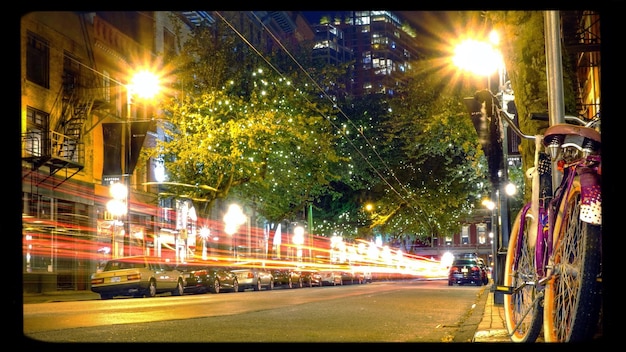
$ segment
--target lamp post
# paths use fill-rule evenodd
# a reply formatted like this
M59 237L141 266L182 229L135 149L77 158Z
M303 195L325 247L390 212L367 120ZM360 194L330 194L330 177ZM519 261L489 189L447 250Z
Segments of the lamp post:
M297 260L298 262L302 261L302 245L304 242L304 227L300 226L296 226L294 229L294 233L292 241L296 246L296 254Z
M143 70L135 73L126 86L126 119L122 134L122 139L125 145L123 159L124 170L123 173L124 182L127 191L125 200L126 206L126 212L125 210L126 220L124 226L125 230L124 239L124 256L132 255L131 250L132 246L131 241L131 210L130 206L131 196L131 179L133 172L133 166L131 162L133 156L132 149L132 104L133 96L144 99L151 99L160 91L159 78L154 74L148 71Z
M486 207L491 213L491 226L489 236L491 243L492 248L492 252L490 264L492 271L491 275L495 283L496 272L496 268L495 263L497 256L497 242L495 238L494 239L494 234L498 234L498 216L496 216L497 211L496 210L496 203L490 199L482 200L482 205Z
M246 222L246 216L244 215L240 206L236 204L231 204L223 218L225 225L224 231L231 237L231 245L233 253L233 257L238 258L237 247L237 243L235 235L238 230L239 226Z
M202 259L205 260L208 258L207 253L207 239L209 238L210 234L210 229L206 227L202 227L200 230L200 236L202 240Z
M499 40L497 32L491 31L488 41L467 40L455 48L454 64L461 69L469 71L478 75L487 75L488 89L491 93L491 82L490 78L496 71L498 74L498 98L497 104L501 104L502 109L506 107L506 100L513 100L512 92L504 92L505 80L505 69L501 54L497 47ZM490 168L490 172L494 190L493 198L496 199L497 208L499 215L496 222L498 231L494 232L496 236L494 245L496 249L493 276L495 285L501 285L504 280L504 273L497 268L504 267L510 229L509 208L508 197L500 198L505 192L505 188L508 184L508 134L506 122L501 122L499 117L493 111L489 111L490 117L495 122L489 126L497 126L502 128L502 162L497 166L498 170ZM494 297L495 304L503 304L502 294L496 291ZM496 130L489 133L500 133Z
M114 183L110 185L110 194L112 198L106 205L108 212L115 216L113 233L112 238L112 245L113 249L112 252L113 257L123 256L124 252L119 251L117 237L117 227L120 217L127 214L128 209L127 200L128 188L123 183ZM125 241L126 235L126 231L124 228L123 241Z

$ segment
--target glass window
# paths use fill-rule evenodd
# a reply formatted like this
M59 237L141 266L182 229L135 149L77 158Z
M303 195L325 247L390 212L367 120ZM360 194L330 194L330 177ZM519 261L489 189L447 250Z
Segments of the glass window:
M466 245L470 243L469 236L469 226L465 225L463 227L462 225L461 240L461 244L462 244Z
M44 112L28 106L26 110L27 130L24 140L24 150L28 155L39 156L47 155L49 151L47 148L48 143L47 138L48 136L46 132L49 121L49 115Z
M477 235L479 244L486 244L487 240L486 228L486 224L482 223L476 225L477 231Z
M26 60L26 78L30 81L39 85L45 88L49 88L49 43L41 38L32 33L28 33L27 37Z

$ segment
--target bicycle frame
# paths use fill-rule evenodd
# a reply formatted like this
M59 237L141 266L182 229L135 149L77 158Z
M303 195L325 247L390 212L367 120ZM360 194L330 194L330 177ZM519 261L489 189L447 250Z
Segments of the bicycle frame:
M600 179L601 175L600 134L586 123L585 127L568 124L551 125L543 136L527 136L517 129L506 111L496 108L500 116L509 122L516 134L525 139L535 139L536 145L534 167L527 172L532 180L532 200L522 208L514 225L505 268L505 286L496 286L496 290L510 296L505 301L505 319L511 338L515 342L531 342L538 338L542 324L546 342L583 340L589 337L599 309L595 299L599 296L596 283L597 277L601 279L600 250L601 202ZM563 172L557 188L552 191L553 165ZM585 122L577 118L566 117L567 121ZM540 152L545 145L546 152ZM552 163L559 160L559 165Z

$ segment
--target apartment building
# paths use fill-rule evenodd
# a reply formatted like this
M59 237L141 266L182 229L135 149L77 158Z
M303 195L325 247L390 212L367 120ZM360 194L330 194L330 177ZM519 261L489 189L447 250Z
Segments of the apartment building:
M324 59L331 64L348 62L354 59L354 65L351 72L347 72L349 79L347 87L349 93L358 96L367 94L380 93L393 95L395 90L406 80L406 73L411 70L411 63L420 59L419 44L419 39L415 30L394 11L374 10L372 11L338 11L332 12L320 22L312 25L316 33L316 45L314 51L316 57Z

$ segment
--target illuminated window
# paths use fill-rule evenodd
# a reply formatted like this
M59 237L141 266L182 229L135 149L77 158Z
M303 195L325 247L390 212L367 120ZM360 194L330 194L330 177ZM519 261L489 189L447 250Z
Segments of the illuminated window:
M487 242L487 237L486 224L482 223L476 225L477 229L477 235L479 244L486 244Z
M469 226L466 225L462 227L461 238L461 244L467 245L470 241L469 240Z

